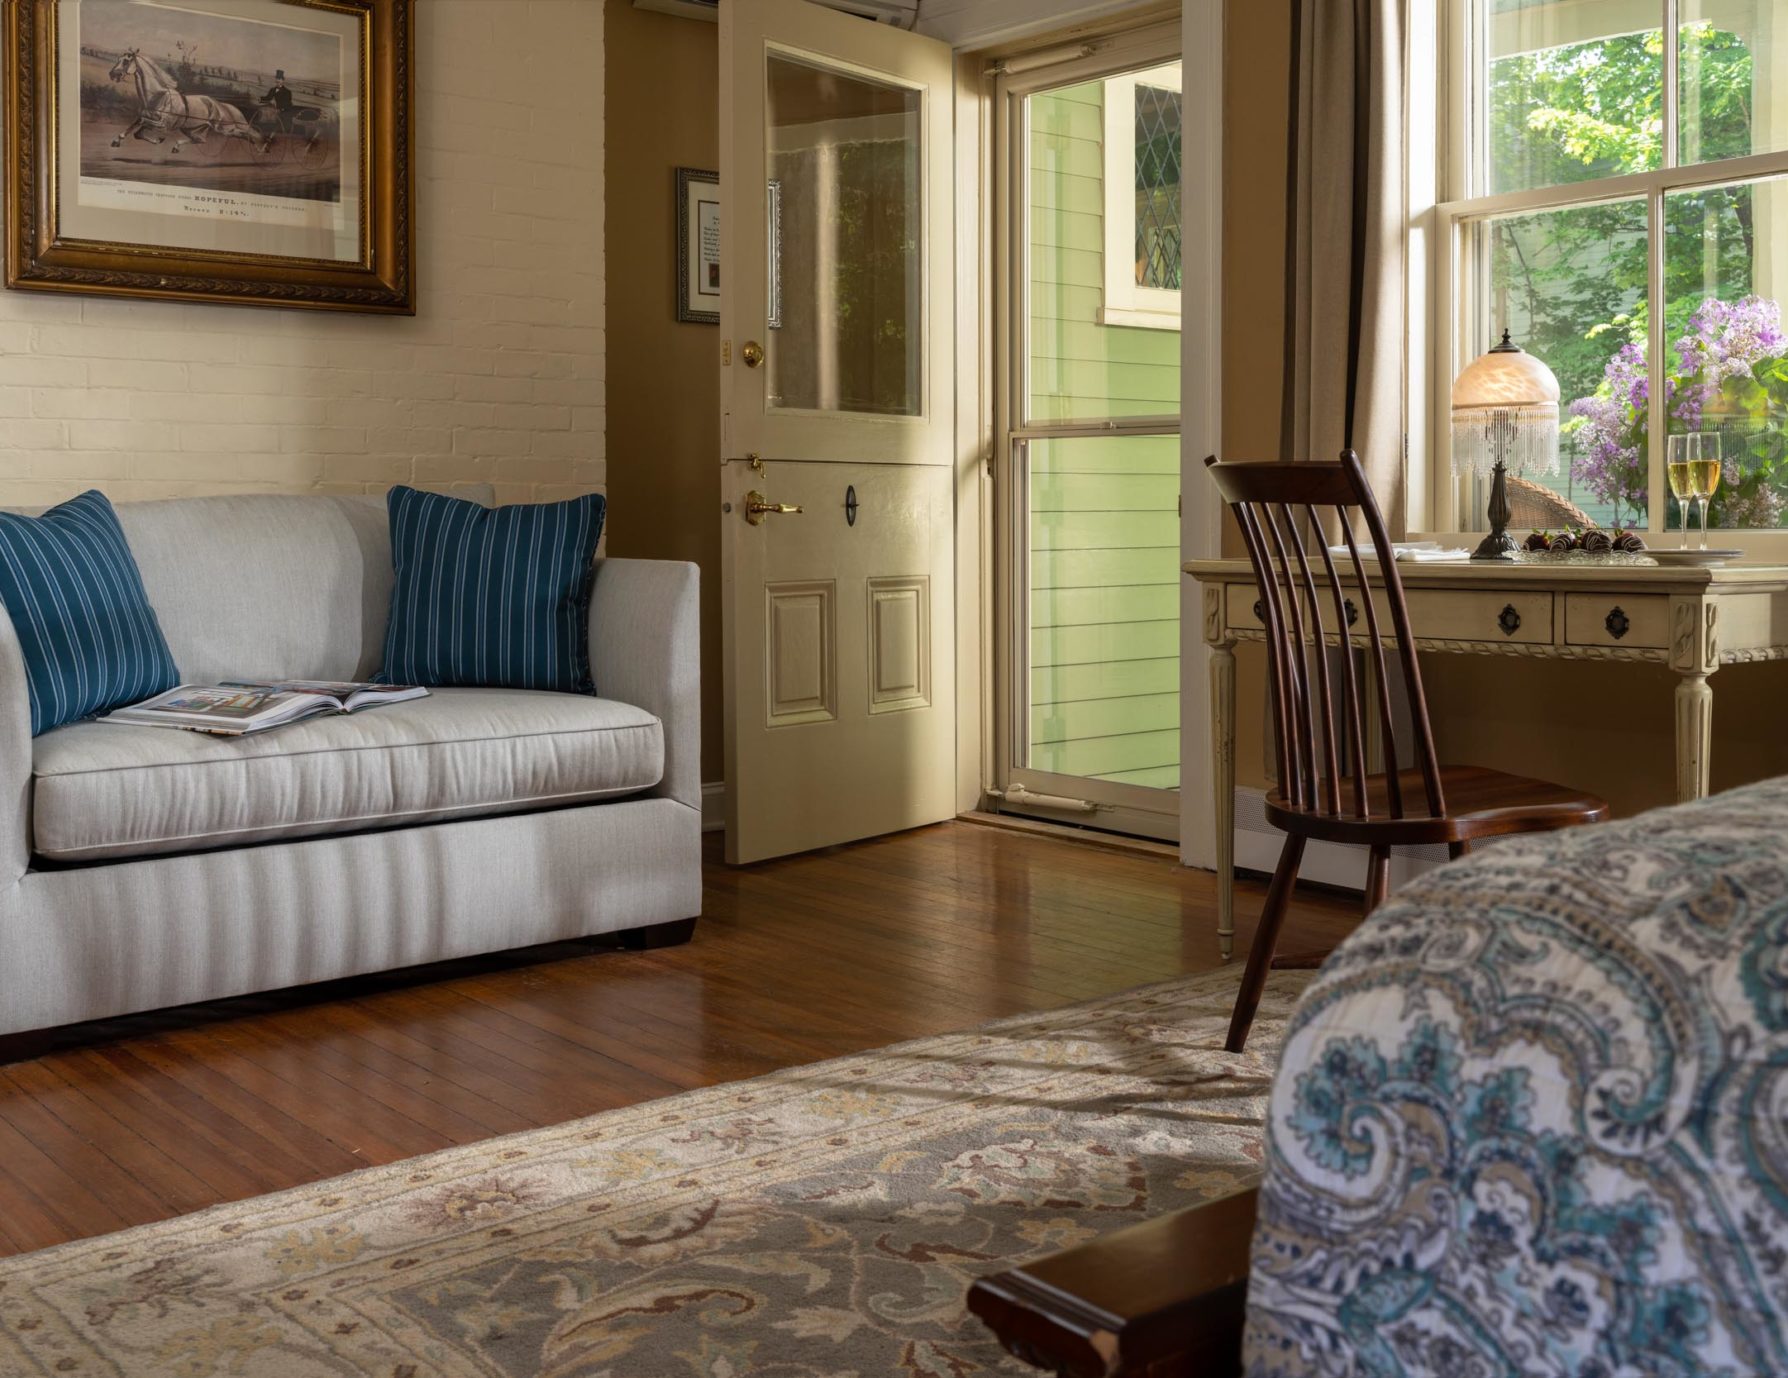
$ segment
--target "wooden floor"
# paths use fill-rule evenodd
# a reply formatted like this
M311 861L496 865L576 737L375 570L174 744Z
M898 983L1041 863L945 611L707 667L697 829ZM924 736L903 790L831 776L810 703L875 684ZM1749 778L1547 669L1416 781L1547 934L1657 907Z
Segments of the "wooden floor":
M88 1026L74 1043L37 1060L0 1067L0 1253L18 1252L101 1233L434 1150L1032 1009L1054 1007L1217 964L1213 878L1165 860L960 822L734 871L709 854L704 914L692 944L639 955L575 944ZM1353 925L1357 903L1314 894L1295 905L1282 950L1327 949ZM1244 881L1236 905L1244 943L1265 888Z

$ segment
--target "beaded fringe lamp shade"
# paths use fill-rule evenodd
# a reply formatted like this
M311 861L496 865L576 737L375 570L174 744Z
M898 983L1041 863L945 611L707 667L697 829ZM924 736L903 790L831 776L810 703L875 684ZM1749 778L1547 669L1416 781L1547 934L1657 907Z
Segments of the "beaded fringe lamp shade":
M1489 507L1491 532L1473 556L1480 559L1511 559L1516 545L1505 531L1510 515L1506 491L1506 472L1511 469L1522 474L1551 474L1557 470L1560 390L1556 377L1545 364L1514 345L1505 329L1501 342L1466 368L1455 381L1452 397L1453 465L1455 472L1493 473L1494 479Z

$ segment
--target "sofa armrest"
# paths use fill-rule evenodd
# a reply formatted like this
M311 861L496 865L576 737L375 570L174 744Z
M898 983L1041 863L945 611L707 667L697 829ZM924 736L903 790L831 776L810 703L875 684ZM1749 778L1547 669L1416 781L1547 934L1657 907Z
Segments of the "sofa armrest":
M1066 1378L1235 1378L1240 1375L1250 1247L1259 1194L1252 1189L1120 1229L1079 1246L976 1281L968 1294L968 1308L992 1329L1005 1348L1023 1361Z
M16 630L4 606L0 606L0 884L12 884L22 878L29 866L31 785L33 761L28 680Z
M700 724L699 571L695 565L683 562L605 558L597 560L591 604L590 649L593 676L598 695L635 705L656 715L664 725L665 773L654 793L701 810Z

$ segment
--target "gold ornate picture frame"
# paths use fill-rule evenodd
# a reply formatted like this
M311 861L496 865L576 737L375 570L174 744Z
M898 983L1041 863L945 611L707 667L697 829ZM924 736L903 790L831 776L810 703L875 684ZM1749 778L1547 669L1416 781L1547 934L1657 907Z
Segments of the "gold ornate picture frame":
M6 287L30 290L414 315L412 0L0 0L4 4L5 64Z

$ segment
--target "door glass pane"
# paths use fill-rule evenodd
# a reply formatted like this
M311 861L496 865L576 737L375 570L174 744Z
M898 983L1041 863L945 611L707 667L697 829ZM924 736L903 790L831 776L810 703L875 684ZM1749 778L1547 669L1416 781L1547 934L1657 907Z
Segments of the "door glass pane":
M1680 0L1679 78L1680 82L1680 158L1684 164L1788 149L1788 7L1779 0Z
M1029 442L1029 766L1034 769L1159 788L1176 788L1179 782L1179 523L1179 437L1100 436L1036 440Z
M1456 362L1456 373L1509 329L1514 342L1546 364L1558 378L1561 391L1561 435L1555 470L1513 471L1509 483L1513 526L1557 530L1593 524L1607 529L1644 525L1648 464L1642 431L1646 390L1647 217L1644 201L1631 200L1487 219L1468 224L1470 337L1477 349ZM1463 531L1487 528L1488 478L1466 473L1456 477L1456 511Z
M1484 20L1487 30L1480 115L1484 120L1483 157L1488 161L1475 180L1479 190L1501 193L1656 169L1662 165L1663 48L1660 5L1624 0L1490 0ZM1778 0L1757 0L1762 8Z
M922 290L921 93L772 52L767 62L767 153L771 191L770 314L764 338L770 408L913 416L921 412Z
M1788 177L1675 193L1666 199L1666 311L1668 348L1665 379L1670 434L1700 434L1703 455L1719 455L1720 471L1708 508L1708 527L1776 529L1788 524L1788 336L1783 332L1783 301L1788 298ZM1682 504L1667 491L1670 527L1682 525Z
M1028 149L1028 330L1023 397L1029 424L1178 415L1180 409L1179 330L1181 255L1180 184L1181 170L1180 63L1174 63L1034 95L1025 100Z

